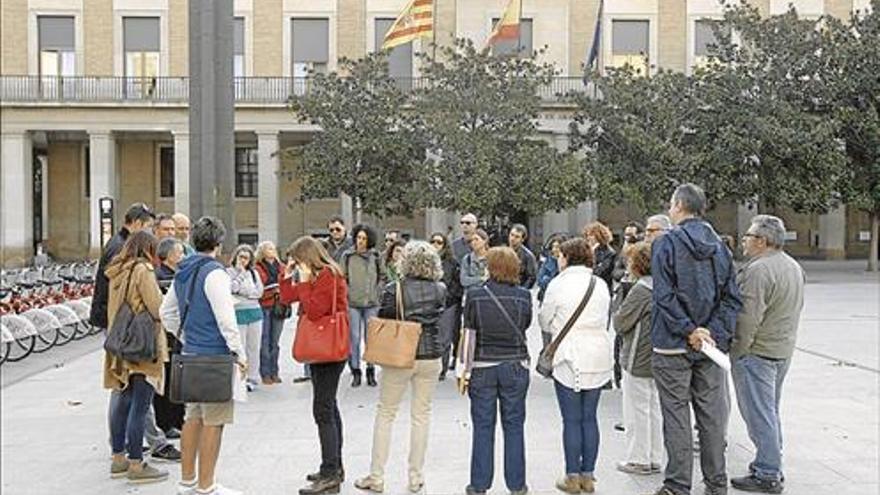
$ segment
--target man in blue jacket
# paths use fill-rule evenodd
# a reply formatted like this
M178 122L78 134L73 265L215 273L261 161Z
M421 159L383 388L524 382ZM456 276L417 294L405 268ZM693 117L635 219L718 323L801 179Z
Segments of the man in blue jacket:
M729 412L729 396L725 371L699 351L704 346L714 346L723 352L728 352L738 313L742 305L736 283L731 254L709 223L702 219L706 206L705 194L697 185L683 184L676 189L671 200L669 215L676 227L652 243L652 272L654 284L652 318L653 372L659 393L663 420L664 441L668 459L663 486L655 495L689 495L691 491L693 455L690 411L693 406L700 443L700 458L706 495L722 495L728 493L725 460L726 437Z

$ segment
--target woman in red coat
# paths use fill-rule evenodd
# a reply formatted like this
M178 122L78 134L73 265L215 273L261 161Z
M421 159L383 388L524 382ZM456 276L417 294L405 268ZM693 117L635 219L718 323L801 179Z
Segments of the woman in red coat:
M280 278L284 271L284 266L279 260L275 245L270 241L264 241L257 246L254 266L260 277L264 290L260 303L263 313L263 327L260 350L260 373L264 386L282 382L279 376L279 342L284 322L290 315L289 307L280 303L278 286Z
M286 270L279 283L281 301L286 304L300 302L300 317L315 321L333 313L334 303L338 311L348 311L348 290L343 273L317 239L306 236L298 239L291 246L288 252L289 261ZM302 495L317 495L327 493L337 493L344 477L342 462L342 423L336 399L339 380L347 359L348 355L340 357L339 362L310 363L313 389L313 416L318 429L322 455L322 461L319 471L305 477L312 483L298 492Z

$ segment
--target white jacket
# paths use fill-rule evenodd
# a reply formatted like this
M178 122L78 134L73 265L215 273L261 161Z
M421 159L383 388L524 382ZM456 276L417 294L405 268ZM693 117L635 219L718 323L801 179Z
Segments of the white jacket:
M609 315L610 295L605 282L597 278L592 296L581 314L559 347L554 357L554 378L564 386L577 391L598 388L612 378L613 358L613 341L607 329ZM552 334L554 340L576 310L586 293L593 274L591 269L583 266L571 266L564 270L549 283L539 315L539 323L543 332Z

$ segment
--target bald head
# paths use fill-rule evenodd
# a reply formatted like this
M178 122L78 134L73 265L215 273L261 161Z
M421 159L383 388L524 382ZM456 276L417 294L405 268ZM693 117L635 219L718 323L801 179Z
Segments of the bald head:
M191 224L189 217L182 213L175 213L172 217L175 227L175 237L182 242L188 242L190 236Z

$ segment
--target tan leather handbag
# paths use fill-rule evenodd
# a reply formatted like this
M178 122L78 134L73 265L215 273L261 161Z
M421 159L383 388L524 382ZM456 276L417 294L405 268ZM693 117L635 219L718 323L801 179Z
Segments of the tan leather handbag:
M371 318L368 322L366 345L366 349L363 357L365 361L387 367L402 368L413 368L415 364L415 359L422 328L421 324L404 320L404 311L402 285L399 281L396 285L396 297L397 319Z

